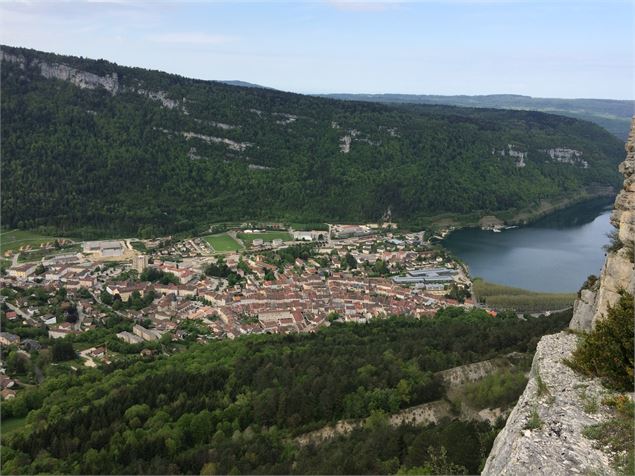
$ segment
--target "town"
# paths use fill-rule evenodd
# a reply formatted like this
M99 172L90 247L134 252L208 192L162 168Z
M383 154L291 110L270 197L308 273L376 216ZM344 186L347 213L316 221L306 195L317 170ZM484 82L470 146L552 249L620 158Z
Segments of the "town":
M430 242L425 232L401 233L393 223L361 225L323 225L316 229L295 230L280 224L248 224L199 237L178 240L171 237L149 240L129 239L76 242L69 240L27 245L4 253L12 263L1 279L2 330L0 340L3 347L2 398L13 398L20 387L37 383L42 377L41 365L53 364L60 369L77 370L77 361L90 368L130 356L147 358L184 349L189 344L250 334L312 332L336 322L363 322L392 315L409 315L416 318L432 318L438 309L449 305L472 307L471 282L465 270L439 246Z

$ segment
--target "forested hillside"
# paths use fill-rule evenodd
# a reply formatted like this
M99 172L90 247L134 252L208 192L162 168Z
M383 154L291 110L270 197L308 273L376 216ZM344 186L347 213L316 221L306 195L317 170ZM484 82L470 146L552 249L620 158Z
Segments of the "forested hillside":
M221 220L270 219L305 222L378 220L389 208L395 220L411 223L430 215L485 213L535 206L541 199L556 199L619 184L615 166L622 156L622 144L602 128L583 121L536 112L475 109L440 106L397 106L333 100L258 88L245 88L80 58L62 56L2 46L2 217L5 226L33 229L51 233L80 235L125 233L146 236L189 230Z
M589 121L593 122L603 127L620 139L626 141L630 128L631 118L635 113L635 101L630 100L542 98L511 94L478 95L474 96L464 95L428 95L406 94L328 94L321 96L339 99L349 100L370 101L384 103L427 104L453 105L467 107L496 108L520 110L531 110L552 113Z
M513 314L494 319L484 311L450 308L440 311L434 319L390 318L364 324L337 324L316 333L281 336L254 336L190 347L187 351L149 361L130 356L101 369L90 369L78 364L76 372L53 375L36 387L22 391L15 399L2 403L2 420L27 416L25 426L2 437L2 474L70 473L85 474L190 474L393 473L402 468L425 466L443 474L451 472L477 473L497 431L488 424L446 420L425 427L410 425L388 426L385 416L404 408L443 398L447 389L434 372L515 352L533 352L541 335L563 329L571 313L521 320ZM350 435L319 445L300 446L293 437L344 418L370 417L368 423ZM488 383L487 392L499 391L498 400L505 390Z

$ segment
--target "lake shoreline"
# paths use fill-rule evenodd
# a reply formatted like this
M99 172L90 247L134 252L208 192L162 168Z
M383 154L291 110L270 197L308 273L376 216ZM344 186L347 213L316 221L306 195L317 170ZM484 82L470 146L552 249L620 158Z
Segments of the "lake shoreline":
M575 293L590 274L598 274L601 270L604 254L603 247L608 241L607 234L610 230L610 201L597 198L580 202L544 215L528 224L498 233L476 227L465 227L454 229L439 243L466 266L470 276L482 278L490 282L541 293Z
M423 227L430 227L438 229L446 229L450 228L454 230L474 228L491 225L518 226L530 225L544 217L562 210L584 203L603 199L612 204L617 196L615 190L604 189L596 192L583 191L570 196L547 200L543 200L541 204L519 209L512 209L494 212L488 211L477 212L463 215L451 213L426 217L417 225L405 222L401 229L419 229Z

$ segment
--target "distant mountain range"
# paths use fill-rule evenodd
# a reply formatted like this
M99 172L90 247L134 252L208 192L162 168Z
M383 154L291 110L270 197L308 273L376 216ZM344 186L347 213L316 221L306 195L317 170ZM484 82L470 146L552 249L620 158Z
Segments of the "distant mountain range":
M368 101L386 103L426 104L438 104L471 107L512 109L517 110L531 110L557 114L593 122L603 127L620 139L626 141L630 127L631 118L635 113L635 101L629 100L584 99L535 98L530 96L507 94L485 95L472 96L466 95L448 95L378 94L324 94L318 96L347 100Z
M212 221L273 220L297 222L361 222L378 220L390 210L394 219L417 227L439 216L452 217L509 216L517 210L542 208L545 203L585 196L621 184L616 168L623 155L623 143L597 125L563 116L523 110L516 111L419 104L383 104L316 97L254 87L239 87L221 82L197 80L156 71L120 66L107 61L65 56L2 45L2 167L2 219L5 226L84 236L92 234L136 234L146 236L206 229Z

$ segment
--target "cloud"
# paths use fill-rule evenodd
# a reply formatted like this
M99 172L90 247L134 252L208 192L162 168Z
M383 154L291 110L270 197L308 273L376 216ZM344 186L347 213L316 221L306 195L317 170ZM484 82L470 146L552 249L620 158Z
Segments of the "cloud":
M236 41L236 37L225 35L211 34L200 32L177 32L173 33L167 33L155 35L151 35L147 37L148 40L159 43L174 44L203 45L217 45L229 43Z

